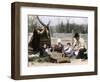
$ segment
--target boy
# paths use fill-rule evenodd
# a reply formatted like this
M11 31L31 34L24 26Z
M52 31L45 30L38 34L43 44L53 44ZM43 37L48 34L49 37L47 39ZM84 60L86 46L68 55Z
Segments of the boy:
M67 45L64 49L64 55L69 57L72 56L72 48L70 43L67 43Z

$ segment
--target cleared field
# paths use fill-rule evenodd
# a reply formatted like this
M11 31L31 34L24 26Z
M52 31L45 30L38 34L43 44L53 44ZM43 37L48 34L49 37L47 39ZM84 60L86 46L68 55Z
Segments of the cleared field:
M58 63L44 62L37 62L37 60L33 61L29 62L31 61L28 62L28 66L35 66L33 65L38 66L43 66L56 65L65 65L63 64L70 65L81 65L82 64L83 65L88 63L88 60L82 61L81 60L81 59L70 58L71 63ZM51 45L57 44L57 42L58 38L60 38L63 45L64 45L65 47L68 42L72 43L72 34L70 33L57 33L52 36L54 37L51 37ZM87 45L88 39L87 38L87 34L80 34L80 35L85 41ZM28 43L31 39L32 35L32 33L29 33L28 39ZM37 54L35 54L30 54L29 56L31 57L33 55L33 56ZM36 55L39 56L39 53ZM59 56L57 53L56 56Z
M61 65L59 66L63 65L61 66L66 65L84 65L88 64L88 60L83 61L80 59L73 59L75 58L71 59L73 58L69 59L71 60L71 63L55 63L43 62L44 63L36 62L32 61L34 62L28 62L28 65L29 67L34 66L57 66Z
M68 42L72 43L72 37L73 37L72 33L54 33L52 37L51 38L51 44L56 44L57 43L57 39L60 38L63 44L66 45L67 41ZM80 34L80 37L84 39L87 45L88 39L88 34ZM29 35L28 38L28 43L30 41L33 34L31 33L27 34Z
M52 38L51 36L51 43L52 45L56 43L57 43L57 39L60 38L63 45L65 45L69 42L70 43L72 43L72 37L73 37L72 33L55 33L54 33ZM80 37L84 39L87 45L88 40L88 38L87 40L88 36L87 38L88 34L80 34Z

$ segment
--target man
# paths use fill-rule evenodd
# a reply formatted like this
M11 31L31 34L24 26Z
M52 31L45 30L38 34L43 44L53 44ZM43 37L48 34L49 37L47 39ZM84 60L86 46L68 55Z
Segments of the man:
M73 46L74 54L75 54L77 59L87 59L87 54L86 53L87 49L86 48L86 44L83 38L80 38L80 35L77 33L75 33L73 40Z

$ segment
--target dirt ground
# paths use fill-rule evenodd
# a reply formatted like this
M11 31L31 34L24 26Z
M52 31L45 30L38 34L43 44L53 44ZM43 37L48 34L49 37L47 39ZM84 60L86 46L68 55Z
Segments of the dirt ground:
M34 66L49 66L62 65L83 65L88 64L88 59L86 60L78 59L74 58L76 57L74 56L70 58L68 57L62 57L61 53L55 53L54 51L53 58L60 59L58 58L63 59L64 58L65 60L68 59L67 60L71 62L67 62L63 63L65 62L61 63L57 62L56 63L48 62L41 62L33 61L29 61L28 64L29 67ZM39 53L38 52L37 57L39 57ZM52 56L51 55L51 57L52 57ZM54 58L54 56L55 56L55 57ZM36 58L36 60L37 60L37 59ZM66 59L65 59L65 58L66 58Z
M43 63L33 62L29 62L28 65L29 67L34 66L54 66L58 65L56 66L61 65L83 65L88 64L88 60L84 60L84 61L80 59L70 59L71 61L71 63L49 63L47 62Z
M43 62L38 62L32 61L30 62L29 60L28 65L29 67L34 66L47 66L60 65L81 65L88 64L88 60L84 60L84 61L80 59L70 58L70 61L72 62L68 63L57 63ZM72 37L68 36L61 38L61 40L64 46L67 46L65 45L69 42L72 43ZM56 37L51 37L51 45L53 45L57 43L57 39L59 38ZM28 41L30 41L32 34L32 32L29 36ZM87 39L85 39L86 41L87 43ZM85 36L86 38L86 35Z

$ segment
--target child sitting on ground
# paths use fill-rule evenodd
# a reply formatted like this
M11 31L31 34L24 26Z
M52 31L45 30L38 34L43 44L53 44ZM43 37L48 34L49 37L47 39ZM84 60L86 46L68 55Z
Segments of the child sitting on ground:
M44 44L40 49L40 57L43 57L48 56L48 51L47 44Z
M65 58L67 55L68 57L72 56L72 48L70 43L67 43L67 45L64 49L64 54Z

